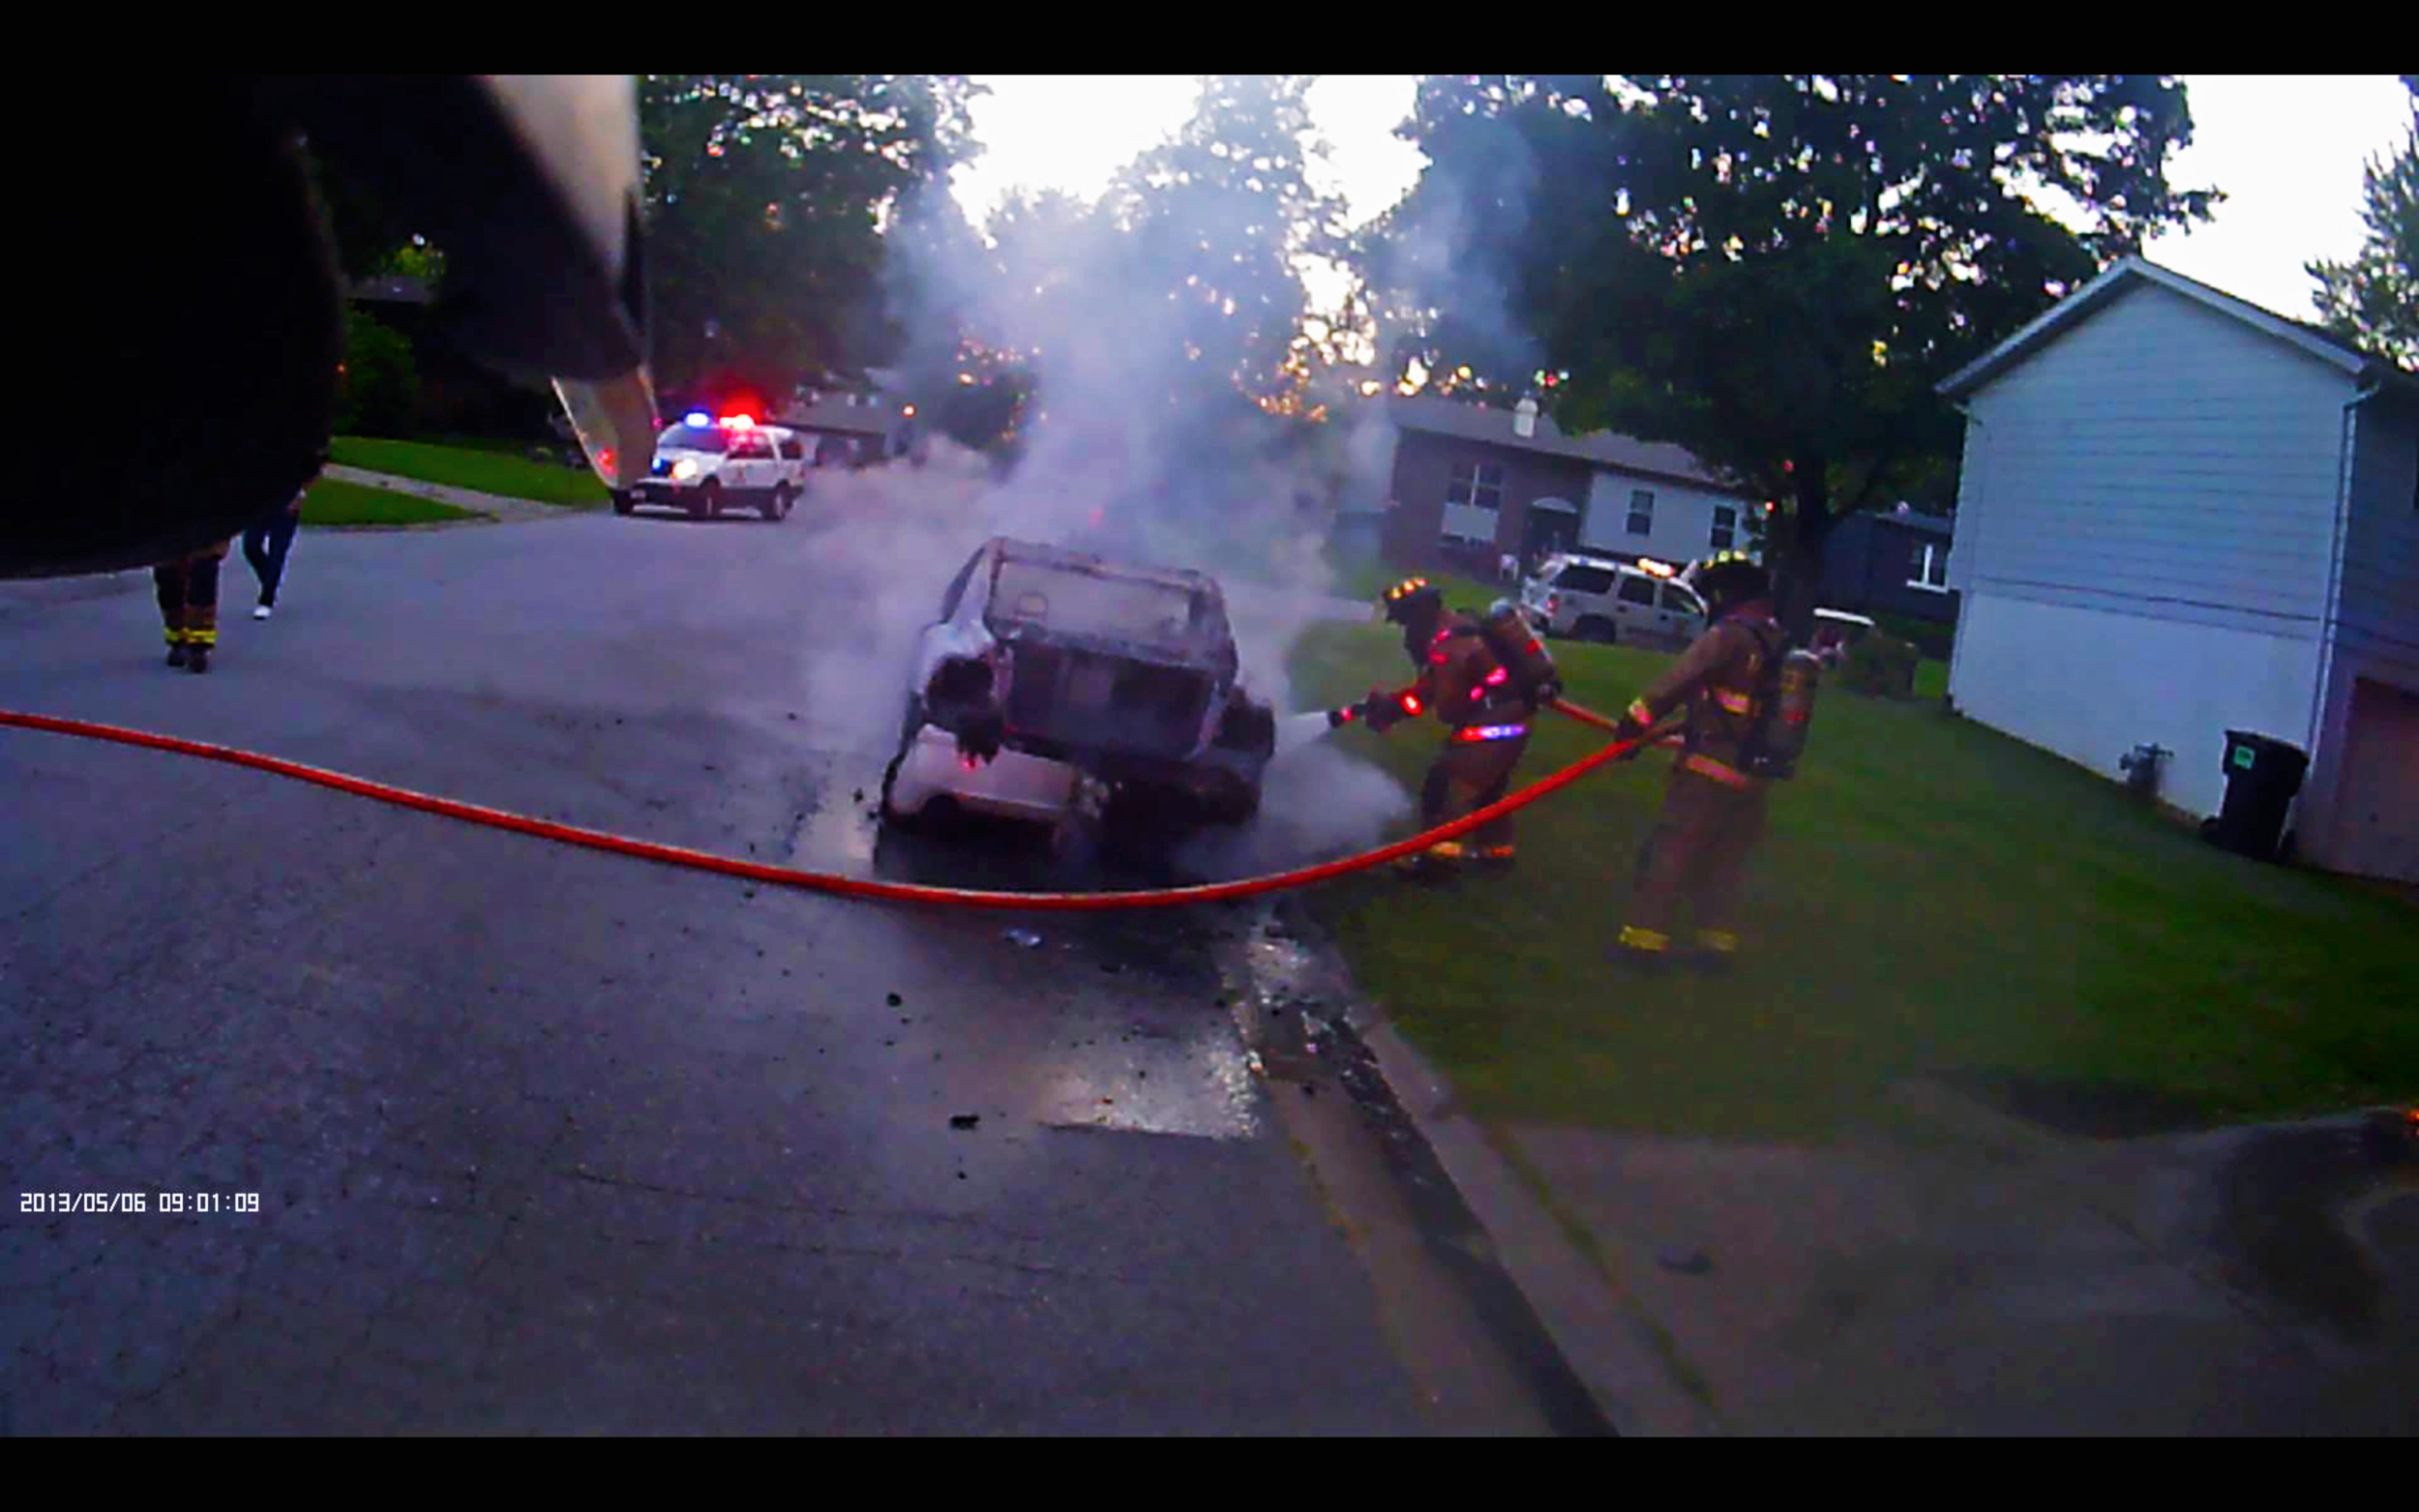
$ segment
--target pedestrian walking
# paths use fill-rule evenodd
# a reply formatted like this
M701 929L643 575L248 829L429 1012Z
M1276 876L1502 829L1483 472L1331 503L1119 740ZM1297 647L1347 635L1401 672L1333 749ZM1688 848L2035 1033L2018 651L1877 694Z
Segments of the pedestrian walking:
M307 488L286 503L247 529L243 536L243 550L259 585L258 599L252 617L258 621L271 618L300 519Z

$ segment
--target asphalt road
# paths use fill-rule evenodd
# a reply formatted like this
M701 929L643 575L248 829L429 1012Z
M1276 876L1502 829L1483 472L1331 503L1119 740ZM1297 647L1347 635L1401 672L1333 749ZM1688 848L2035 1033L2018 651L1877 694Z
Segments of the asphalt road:
M0 728L0 1137L10 1190L0 1239L0 1432L1397 1434L1522 1418L1442 1415L1380 1292L1246 1060L1216 961L1245 913L1096 919L917 911L766 888L493 832L212 762ZM1048 858L986 839L879 845L867 813L898 691L866 628L907 600L921 614L957 558L870 575L836 560L837 521L803 511L784 525L603 517L413 533L304 533L276 620L254 624L240 554L226 563L222 654L206 677L166 669L145 578L0 593L0 706L130 725L231 745L577 824L798 865L981 883L1044 881ZM35 1193L142 1193L145 1212L27 1212Z

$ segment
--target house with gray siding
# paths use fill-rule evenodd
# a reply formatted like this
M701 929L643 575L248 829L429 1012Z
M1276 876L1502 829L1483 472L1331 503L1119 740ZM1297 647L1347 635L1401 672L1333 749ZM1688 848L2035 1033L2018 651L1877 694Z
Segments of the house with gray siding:
M1954 539L1953 519L1917 513L1902 503L1894 514L1855 514L1837 522L1826 543L1818 602L1823 606L1866 613L1886 613L1951 624L1956 619L1957 595L1949 585L1947 569Z
M1394 431L1393 454L1384 475L1391 479L1391 497L1382 529L1386 556L1400 565L1451 567L1491 575L1501 554L1512 554L1526 564L1542 552L1576 548L1623 560L1655 559L1686 563L1719 548L1758 549L1748 517L1759 506L1679 447L1603 432L1570 437L1532 405L1509 411L1430 397L1395 397L1385 401L1385 413Z
M2196 815L2214 814L2223 804L2222 750L2229 728L2285 739L2310 753L2310 771L2289 821L2302 858L2340 871L2419 882L2419 381L2320 332L2135 257L2114 266L1940 386L1968 417L1950 584L1961 594L1949 693L1967 715L2109 775L2137 743L2172 750L2163 796Z

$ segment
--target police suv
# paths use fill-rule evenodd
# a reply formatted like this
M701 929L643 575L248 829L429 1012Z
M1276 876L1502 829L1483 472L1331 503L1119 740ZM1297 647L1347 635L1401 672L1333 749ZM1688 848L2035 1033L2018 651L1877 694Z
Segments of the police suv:
M717 518L727 509L752 509L772 523L785 519L808 487L808 472L813 464L804 438L788 428L761 425L745 414L714 418L699 410L665 430L657 441L649 475L635 486L612 495L616 513L629 516L638 505L678 507L697 519Z
M1521 602L1533 620L1552 636L1598 641L1685 646L1704 631L1708 622L1705 606L1688 587L1671 579L1675 570L1663 563L1629 564L1603 557L1565 554L1550 557L1525 585Z

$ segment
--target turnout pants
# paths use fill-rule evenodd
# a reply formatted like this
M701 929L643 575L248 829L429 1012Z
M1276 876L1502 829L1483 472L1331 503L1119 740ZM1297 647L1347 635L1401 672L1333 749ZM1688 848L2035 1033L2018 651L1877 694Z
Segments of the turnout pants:
M1746 865L1765 832L1767 797L1763 782L1737 788L1706 776L1676 768L1644 855L1620 944L1652 953L1667 950L1682 907L1691 909L1699 946L1724 955L1736 949L1737 906Z
M1524 735L1489 741L1448 742L1430 768L1421 790L1421 814L1425 828L1466 815L1504 798L1530 737ZM1474 847L1485 855L1508 856L1514 841L1514 826L1510 815L1490 821L1460 841L1441 842L1428 852L1450 860L1466 854Z
M155 584L167 644L213 647L217 639L218 582L221 563L229 544L221 542L216 547L154 567Z

